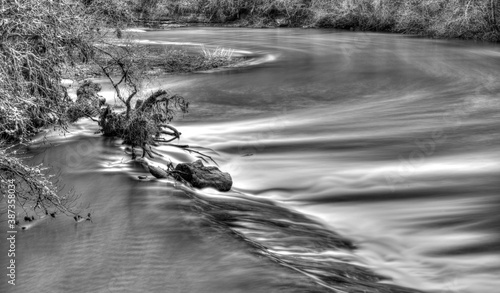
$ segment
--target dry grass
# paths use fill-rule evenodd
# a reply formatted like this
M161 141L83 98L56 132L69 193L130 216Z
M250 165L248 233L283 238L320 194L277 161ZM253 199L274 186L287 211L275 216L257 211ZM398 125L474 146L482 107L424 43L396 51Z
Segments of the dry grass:
M234 49L228 49L220 47L218 47L212 50L202 45L201 48L204 57L209 60L212 59L218 58L222 58L231 59L234 52Z
M203 46L196 50L191 52L181 47L178 48L174 47L152 46L147 49L148 53L146 58L148 59L148 66L153 69L163 72L170 73L185 73L208 70L232 65L240 62L242 58L233 56L234 54L234 49L218 47L213 50Z

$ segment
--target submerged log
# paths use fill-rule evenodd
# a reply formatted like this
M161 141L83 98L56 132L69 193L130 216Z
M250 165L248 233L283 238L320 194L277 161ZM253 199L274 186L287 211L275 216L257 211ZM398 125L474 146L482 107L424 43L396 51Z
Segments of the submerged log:
M193 187L198 188L204 188L209 187L214 188L220 191L230 191L232 184L232 179L229 173L224 172L220 171L217 167L213 166L204 166L201 160L198 160L192 163L181 163L176 166L175 171L175 175L190 183Z
M148 168L151 174L155 177L159 179L166 178L168 177L168 173L162 169L161 168L149 165L148 164Z

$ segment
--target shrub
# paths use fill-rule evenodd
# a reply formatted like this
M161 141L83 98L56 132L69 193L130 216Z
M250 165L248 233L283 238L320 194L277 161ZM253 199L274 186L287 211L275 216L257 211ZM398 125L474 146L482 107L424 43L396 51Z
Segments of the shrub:
M0 94L2 98L0 102L0 138L7 140L24 140L36 132L38 128L56 122L63 126L65 125L65 113L70 101L65 89L60 83L62 71L67 64L76 59L89 57L92 50L89 43L92 33L87 20L78 11L82 8L75 4L71 4L61 1L42 2L33 0L25 1L8 1L4 3L0 13L2 42L0 48Z
M499 30L491 30L491 24L489 23L487 18L489 9L488 1L477 1L470 5L461 5L455 0L451 1L441 9L441 13L440 21L432 21L428 30L430 34L437 37L475 39L483 39L486 33L490 32L491 33Z
M74 122L81 118L86 117L93 119L93 117L99 116L101 106L103 106L106 100L97 93L102 89L100 85L89 80L85 80L82 84L77 90L77 97L76 101L69 106L66 112L69 122Z
M198 15L204 15L210 22L228 22L237 21L246 26L279 26L283 25L296 26L313 25L324 28L338 28L343 29L358 28L364 30L387 31L416 34L434 37L484 39L498 41L500 26L498 18L500 8L496 0L481 0L473 1L451 0L342 0L336 1L324 0L191 0L189 1L170 1L177 8L168 10L176 16L191 12L193 19Z
M179 112L183 114L188 112L189 104L182 96L171 94L164 90L158 90L153 93L144 101L138 100L135 109L130 112L128 117L123 113L117 113L112 111L109 106L106 109L101 115L100 125L102 129L103 134L107 136L116 136L122 138L126 144L130 144L133 147L142 147L143 149L158 142L170 142L159 137L163 134L169 135L179 139L180 134L177 130L168 124Z

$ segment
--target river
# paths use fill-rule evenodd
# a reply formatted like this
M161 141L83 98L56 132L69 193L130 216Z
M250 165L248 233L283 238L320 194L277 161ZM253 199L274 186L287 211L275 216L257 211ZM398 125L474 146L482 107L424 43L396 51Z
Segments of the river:
M232 48L235 55L247 57L238 67L191 74L160 76L147 84L147 92L163 86L183 96L191 102L190 112L172 122L182 133L180 143L197 146L214 157L222 170L230 173L234 181L233 190L226 195L210 190L184 193L182 187L169 180L138 180L137 175L148 175L142 164L130 160L120 142L94 134L98 126L85 119L73 125L68 135L51 134L48 144L34 143L30 148L34 161L52 164L67 189L73 188L80 196L77 202L92 211L93 222L76 223L70 217L49 218L18 234L18 285L6 292L409 292L462 293L497 293L500 286L500 83L500 46L493 44L451 40L433 40L393 34L301 29L184 28L168 30L138 32L136 38L142 42L199 50L199 46ZM157 149L164 157L150 160L151 165L194 160L194 156L165 146ZM112 102L111 87L104 85L103 94ZM371 271L384 278L373 286Z

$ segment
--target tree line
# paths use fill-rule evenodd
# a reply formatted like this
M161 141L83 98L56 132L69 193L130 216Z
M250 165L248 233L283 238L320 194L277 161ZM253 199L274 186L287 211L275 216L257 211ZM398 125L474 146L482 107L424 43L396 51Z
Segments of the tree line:
M241 26L266 27L278 26L332 28L371 31L379 31L412 34L437 38L457 38L496 41L500 41L500 24L498 18L500 11L498 0L145 0L128 2L131 12L145 19L164 19L169 18L187 21L217 23L233 23Z

